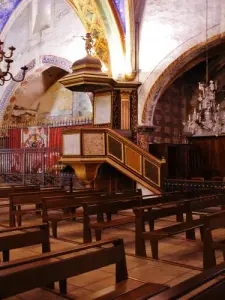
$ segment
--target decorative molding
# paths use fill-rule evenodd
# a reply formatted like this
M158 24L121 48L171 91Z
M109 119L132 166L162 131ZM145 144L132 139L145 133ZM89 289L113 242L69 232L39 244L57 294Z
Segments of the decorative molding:
M105 137L104 133L83 133L82 138L82 143L83 151L82 151L84 156L97 155L105 155Z
M114 90L112 94L112 128L115 129L120 129L121 127L120 110L120 94L118 90Z
M130 92L128 91L121 91L120 94L121 101L120 105L121 111L121 130L130 130Z
M142 156L138 153L129 147L128 148L125 144L125 165L127 166L133 170L137 172L141 175L142 175Z
M158 186L160 186L160 170L158 166L157 166L153 163L149 161L144 158L143 161L143 176L148 180L152 182Z
M138 106L137 91L135 90L134 89L131 93L131 125L132 135L133 135L132 139L135 144L137 144L137 135L138 117Z
M113 137L108 134L107 135L107 155L110 155L116 159L122 162L124 162L124 156L123 143Z
M44 55L42 56L41 57L41 63L45 64L49 64L51 66L56 66L68 72L71 72L72 62L71 62L68 60L61 57L56 56L52 55Z
M149 152L149 134L143 133L138 133L137 136L137 142L138 146L147 152Z

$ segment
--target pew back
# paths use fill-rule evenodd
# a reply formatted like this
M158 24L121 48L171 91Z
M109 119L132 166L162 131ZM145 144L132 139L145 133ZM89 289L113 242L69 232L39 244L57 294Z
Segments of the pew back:
M63 288L65 293L66 288L65 286L67 278L81 274L113 264L116 264L116 283L120 283L128 278L123 239L112 239L102 242L100 242L85 246L80 246L62 251L59 251L45 254L17 262L6 263L6 264L0 266L0 299L7 297L39 287L48 285L54 282L59 281L64 283ZM88 249L95 249L95 251L87 252Z
M42 197L45 197L49 196L50 197L59 195L66 194L66 191L57 189L56 190L52 189L51 190L47 190L22 193L12 193L10 196L10 205L12 206L17 205L36 204L40 203Z
M31 192L40 191L40 186L34 185L32 186L17 186L1 187L0 190L0 198L8 198L10 194L20 192L20 193L27 192Z
M40 225L21 227L18 231L18 228L12 228L8 229L0 230L0 249L3 253L3 260L4 262L9 261L9 251L11 250L33 245L42 244L42 252L44 253L50 251L49 230L48 224L42 224Z

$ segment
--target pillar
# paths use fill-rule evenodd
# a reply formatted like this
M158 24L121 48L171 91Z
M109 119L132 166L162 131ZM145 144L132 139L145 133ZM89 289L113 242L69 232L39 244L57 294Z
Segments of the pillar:
M121 91L120 95L121 99L121 130L130 130L130 91Z

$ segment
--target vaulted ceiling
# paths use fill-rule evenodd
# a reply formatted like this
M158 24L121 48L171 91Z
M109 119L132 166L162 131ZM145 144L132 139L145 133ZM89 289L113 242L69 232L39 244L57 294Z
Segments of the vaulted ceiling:
M21 1L22 0L0 0L0 30L1 32L3 28L7 22L13 12L18 5Z
M0 32L1 32L11 15L18 5L23 0L0 0ZM126 0L112 0L115 6L117 11L120 18L120 20L123 26L124 32L125 30L125 6L124 1ZM42 0L38 0L40 1Z

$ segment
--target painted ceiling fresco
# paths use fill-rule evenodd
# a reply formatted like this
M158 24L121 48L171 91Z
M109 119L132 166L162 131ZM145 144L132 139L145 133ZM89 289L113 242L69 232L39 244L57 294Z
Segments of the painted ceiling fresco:
M1 32L3 28L7 22L13 11L21 1L22 0L0 0L0 30Z
M0 0L0 33L7 22L13 11L18 5L22 0ZM125 30L125 14L124 1L126 0L113 0L119 15L123 26L124 32Z
M126 30L125 21L125 6L124 1L126 0L113 0L116 7L121 20L121 22L123 26L124 31Z

